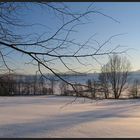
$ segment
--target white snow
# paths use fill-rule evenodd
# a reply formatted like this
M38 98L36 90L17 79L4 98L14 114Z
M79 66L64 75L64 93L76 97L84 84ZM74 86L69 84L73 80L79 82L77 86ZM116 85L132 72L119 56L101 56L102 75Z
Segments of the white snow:
M69 104L64 107L64 105L68 103L74 99L74 97L47 96L29 96L23 97L0 97L0 137L5 138L3 137L12 138L17 138L21 137L25 138L29 137L35 138L39 137L44 138L56 137L63 138L71 137L70 138L84 137L82 138L89 137L108 137L106 138L113 137L140 137L140 99L122 100L115 100L111 99L105 100L92 101L88 99L85 99L85 103L83 98L78 98L75 103Z

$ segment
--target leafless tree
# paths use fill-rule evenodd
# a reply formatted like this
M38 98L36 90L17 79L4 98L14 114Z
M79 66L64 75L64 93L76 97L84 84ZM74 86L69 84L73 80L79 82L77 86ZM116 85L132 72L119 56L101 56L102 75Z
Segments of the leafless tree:
M109 82L113 91L113 92L115 99L118 99L120 96L122 92L127 81L127 76L128 78L129 71L131 67L130 68L130 63L128 59L125 57L114 54L115 55L109 56L109 61L105 66L104 65L105 69L101 69L107 74L107 79Z
M37 84L37 76L36 74L33 78L33 90L34 96L36 94Z
M1 77L0 78L0 95L13 95L14 91L16 91L15 84L16 86L16 82L13 75L11 74L6 74Z
M55 81L54 77L51 77L50 80L50 85L51 93L49 93L53 95L54 93L55 85Z
M139 80L137 79L135 79L131 88L130 91L129 95L133 97L134 98L138 98L139 86Z
M36 3L28 2L23 3L11 2L1 2L0 5L0 49L1 59L4 63L5 67L10 71L14 70L9 67L6 60L9 55L15 52L22 54L24 57L28 57L30 59L28 63L29 64L37 66L39 72L43 75L44 67L48 73L48 71L52 73L64 82L70 85L75 91L78 94L74 86L74 84L64 79L60 74L61 70L56 67L57 63L61 63L64 68L71 72L80 73L79 71L75 70L74 66L70 66L73 64L75 65L76 61L81 66L87 67L88 64L82 62L82 58L87 58L85 59L91 58L98 63L98 61L95 56L99 56L117 53L124 53L126 51L116 51L117 47L113 48L109 51L103 50L102 48L115 37L119 35L114 35L110 37L105 41L101 45L98 41L94 40L95 34L87 39L84 43L75 41L75 38L72 38L71 34L75 32L75 27L81 26L90 21L91 15L98 14L108 18L118 23L117 20L103 13L92 8L91 2L88 7L82 12L76 13L69 8L67 4L60 2L61 3L45 2L34 2ZM22 10L20 9L26 9L30 8L31 9L30 5L36 6L38 8L39 6L43 9L47 10L52 13L53 13L56 18L61 22L58 28L55 28L49 35L45 35L49 32L45 24L46 32L40 34L36 34L36 37L34 37L34 33L23 35L23 33L16 33L14 29L20 29L18 28L26 29L26 27L32 27L37 25L36 23L29 25L24 24L24 22L18 18ZM91 49L90 54L82 53L85 48ZM96 42L98 44L95 46L91 46L91 40ZM71 65L67 63L71 61ZM43 24L39 26L44 26ZM86 18L86 22L85 21Z
M60 93L61 91L60 95L65 95L63 96L68 95L67 91L68 93L68 84L62 81L62 83L61 81L59 85L60 89Z
M93 82L89 79L87 82L88 91L91 93L91 98L94 99L95 99L96 89L96 84L94 80Z
M109 96L109 83L107 75L107 69L105 64L102 68L101 66L101 71L98 78L99 78L99 80L101 83L102 88L103 88L104 93L106 100Z
M45 82L45 81L43 77L42 76L39 78L40 90L40 95L41 93L44 94L45 93L44 88L45 84L44 86Z

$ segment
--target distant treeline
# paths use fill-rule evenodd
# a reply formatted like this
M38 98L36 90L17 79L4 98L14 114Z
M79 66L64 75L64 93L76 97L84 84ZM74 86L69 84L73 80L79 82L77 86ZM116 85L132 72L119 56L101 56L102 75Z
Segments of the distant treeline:
M2 96L6 96L6 95L10 96L15 95L34 95L49 94L53 94L52 85L51 87L51 82L50 83L43 78L43 77L32 75L24 75L8 74L2 74L4 75L0 75L0 95ZM51 79L49 80L51 81Z
M74 77L78 78L79 75L79 81L78 79L77 82L74 82L74 86L77 92L75 92L73 88L68 84L62 81L56 79L59 79L54 76L55 75L46 75L45 74L46 78L40 75L26 75L10 74L6 74L0 75L0 96L7 96L26 95L47 95L58 94L64 96L74 96L85 97L93 99L102 98L115 98L112 87L111 86L109 82L105 79L104 75L97 73L96 74L88 74L84 76L82 75L66 74L68 79L66 80L73 79L73 77ZM133 81L131 85L126 84L128 85L125 86L123 91L127 92L127 97L131 97L136 98L140 96L139 89L139 81L140 80L136 79L135 80L131 80ZM83 79L82 83L80 80ZM137 77L139 76L137 72ZM124 94L119 94L122 95Z

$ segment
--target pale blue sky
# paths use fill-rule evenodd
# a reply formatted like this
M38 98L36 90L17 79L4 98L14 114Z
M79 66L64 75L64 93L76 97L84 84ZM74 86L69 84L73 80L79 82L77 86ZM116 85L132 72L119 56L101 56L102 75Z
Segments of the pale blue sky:
M124 46L124 48L132 48L134 49L128 51L128 58L132 64L132 70L136 70L140 69L140 62L139 64L140 56L140 3L138 2L94 2L91 8L94 8L99 11L103 13L112 17L120 22L120 23L115 22L112 20L108 18L98 14L92 15L89 17L93 20L90 20L91 23L85 25L77 28L78 32L79 33L72 34L72 37L82 42L86 41L89 37L95 33L98 33L95 37L96 40L101 43L108 39L112 35L124 33L124 35L118 36L112 39L110 43L105 47L105 49L109 49L114 47L118 45ZM46 10L44 8L43 10L37 6L38 7L31 5L28 7L32 9L26 10L22 10L20 15L18 16L22 19L24 19L25 23L39 23L49 27L48 28L39 26L35 26L31 28L25 29L16 30L16 32L26 33L30 33L32 32L37 33L41 33L46 31L52 31L56 29L62 23L57 20L54 19L54 15L53 15ZM88 2L69 2L64 4L68 5L72 10L77 11L81 11L85 8L91 3ZM26 68L26 64L21 65L21 57L16 53L12 55L17 63L17 67ZM99 58L102 64L106 63L107 59L104 57L100 58ZM32 66L27 66L28 70L25 71L31 73L33 69L33 67ZM95 67L99 68L99 64L95 64ZM26 62L27 58L22 57ZM59 70L59 64L57 67L58 67ZM85 19L82 21L86 21ZM47 33L46 36L47 38Z

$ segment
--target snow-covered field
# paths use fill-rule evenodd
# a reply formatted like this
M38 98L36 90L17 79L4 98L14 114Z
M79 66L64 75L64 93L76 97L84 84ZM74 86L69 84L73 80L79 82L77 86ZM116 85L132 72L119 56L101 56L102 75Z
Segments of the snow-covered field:
M27 97L0 97L0 137L8 137L12 138L23 137L46 137L44 138L53 137L65 138L68 137L100 137L140 137L140 99L130 100L104 100L92 101L88 99L85 100L82 98L77 99L74 103L64 106L75 98L71 97L45 96L29 96Z

